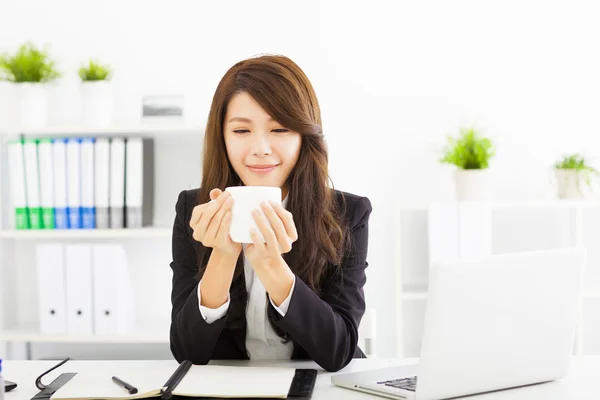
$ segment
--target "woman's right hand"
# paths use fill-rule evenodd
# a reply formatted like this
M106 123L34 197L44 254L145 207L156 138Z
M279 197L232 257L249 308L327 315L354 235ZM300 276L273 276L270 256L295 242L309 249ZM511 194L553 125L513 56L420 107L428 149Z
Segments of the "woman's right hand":
M242 249L242 245L232 241L229 235L229 230L231 223L231 209L233 204L233 200L228 192L223 192L219 189L213 189L210 193L211 201L207 203L196 206L193 210L190 221L190 225L193 230L193 238L202 243L205 247L209 247L227 254L232 254L239 255Z

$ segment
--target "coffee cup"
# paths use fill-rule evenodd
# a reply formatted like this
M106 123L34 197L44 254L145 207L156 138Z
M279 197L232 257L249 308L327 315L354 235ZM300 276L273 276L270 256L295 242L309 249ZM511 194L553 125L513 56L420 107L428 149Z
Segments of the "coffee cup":
M239 243L252 243L252 239L250 233L251 228L256 229L259 238L264 244L265 240L252 215L252 210L257 209L260 213L264 215L261 206L261 202L272 202L281 203L281 190L279 187L259 186L233 186L225 189L231 196L233 200L232 211L232 218L229 233L232 241Z

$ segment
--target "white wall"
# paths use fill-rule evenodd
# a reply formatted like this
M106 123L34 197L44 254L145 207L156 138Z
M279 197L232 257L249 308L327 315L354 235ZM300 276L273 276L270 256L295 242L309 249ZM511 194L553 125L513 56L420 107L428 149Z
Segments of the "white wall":
M428 1L298 2L260 1L209 2L195 1L135 1L33 0L2 2L0 17L0 50L12 49L26 39L48 44L71 78L64 90L74 90L76 65L91 55L114 64L120 119L126 119L138 112L141 93L185 92L192 119L203 122L217 82L228 67L240 59L260 53L282 53L294 59L311 78L320 100L331 157L331 174L337 188L369 196L375 206L371 222L368 305L378 308L379 355L395 355L395 322L389 301L394 291L393 246L390 214L397 203L419 203L452 198L451 169L437 164L435 152L446 133L454 133L460 124L477 124L496 140L499 154L493 165L496 199L528 199L552 196L547 167L564 151L584 151L591 157L599 156L600 60L597 49L600 26L596 21L598 6L593 2L500 1Z

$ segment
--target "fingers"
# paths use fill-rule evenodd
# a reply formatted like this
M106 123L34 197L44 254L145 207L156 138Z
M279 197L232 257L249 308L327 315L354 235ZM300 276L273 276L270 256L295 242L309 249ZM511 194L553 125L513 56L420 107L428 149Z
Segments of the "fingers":
M197 231L200 237L204 237L207 229L210 223L214 216L219 210L230 196L228 192L223 192L217 199L211 202L204 204L200 206L199 217L195 223L190 223L196 234Z
M229 233L229 229L231 225L232 214L231 210L227 210L224 215L216 234L216 241L220 243L230 243Z
M288 253L292 248L291 244L291 239L289 238L282 220L271 205L268 203L263 203L261 206L264 213L270 223L273 230L275 234L281 253Z
M220 189L216 188L214 189L212 189L209 195L211 200L215 200L216 199L223 193Z
M205 237L210 240L214 240L217 236L219 230L223 219L226 214L230 210L232 203L231 197L228 197L223 205L214 216L211 221L207 229Z
M279 254L279 247L276 235L269 222L266 217L262 214L256 208L252 212L253 217L256 223L266 242L267 248L268 250L273 251Z
M193 229L195 225L197 225L202 215L204 210L206 209L209 204L213 203L212 199L213 200L217 199L223 192L220 189L216 188L211 190L210 194L211 202L195 206L192 213L189 224Z
M293 242L297 241L298 237L297 229L293 220L293 216L291 212L287 211L280 203L274 202L270 202L271 205L276 213L282 221L288 236L291 240Z
M251 238L253 243L252 243L256 249L258 251L262 253L267 251L265 244L261 239L258 234L257 230L255 228L251 228L250 231Z

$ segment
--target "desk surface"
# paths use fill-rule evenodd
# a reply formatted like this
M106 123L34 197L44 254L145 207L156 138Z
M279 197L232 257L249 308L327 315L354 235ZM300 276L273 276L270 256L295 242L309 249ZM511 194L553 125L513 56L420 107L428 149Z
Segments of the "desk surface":
M506 390L477 396L468 397L469 400L560 400L587 399L599 398L600 362L600 356L573 357L568 377L556 381L515 389ZM236 365L269 366L304 368L316 368L320 371L313 396L314 400L329 400L342 399L346 400L361 399L377 399L377 397L334 386L330 383L331 374L321 369L314 362L271 361L221 362L211 363L217 365ZM54 365L56 361L15 361L5 360L3 364L3 374L5 379L17 382L18 388L11 392L5 394L5 400L28 400L37 393L34 382L37 376ZM141 363L169 363L177 366L176 361L136 361L70 361L47 377L43 382L48 383L60 373L69 372L92 371L101 364L112 363L119 363L133 368ZM417 359L355 359L342 372L350 372L416 363Z

